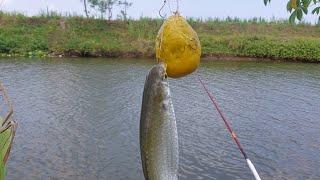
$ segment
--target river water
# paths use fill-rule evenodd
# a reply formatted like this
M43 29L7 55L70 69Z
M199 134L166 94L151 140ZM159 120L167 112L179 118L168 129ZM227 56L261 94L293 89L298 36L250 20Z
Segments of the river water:
M83 179L138 180L143 179L139 147L139 127L140 109L145 76L153 64L153 60L121 59L53 59L49 60L29 59L1 59L0 64L0 80L6 85L15 110L14 119L20 123L8 165L7 180L26 179ZM202 61L198 73L211 91L213 91L223 111L229 119L247 153L263 179L320 179L320 64L310 64L269 62ZM196 74L179 79L169 79L177 121L180 152L179 179L253 179L247 165L198 81Z

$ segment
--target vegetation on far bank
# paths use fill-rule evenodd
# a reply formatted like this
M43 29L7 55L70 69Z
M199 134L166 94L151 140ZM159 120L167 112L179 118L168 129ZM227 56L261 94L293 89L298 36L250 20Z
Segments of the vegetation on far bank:
M162 19L141 18L138 20L119 20L109 21L97 19L91 19L75 16L62 16L55 13L45 14L33 17L27 17L21 14L11 14L0 12L0 55L5 56L87 56L120 57L154 57L154 41L157 33L163 21ZM320 26L303 23L296 25L292 25L285 20L281 21L274 20L270 22L259 18L248 20L242 20L235 18L228 18L224 20L214 19L209 19L204 21L200 19L188 19L190 24L198 34L202 44L203 56L208 57L238 56L264 58L293 60L313 62L320 62Z

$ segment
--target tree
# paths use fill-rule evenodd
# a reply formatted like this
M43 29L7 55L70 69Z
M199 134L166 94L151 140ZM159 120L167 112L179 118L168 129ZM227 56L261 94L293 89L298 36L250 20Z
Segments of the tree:
M100 12L101 16L101 18L104 18L104 14L106 13L108 14L108 18L109 22L112 18L113 14L112 15L113 8L115 4L118 1L114 0L88 0L88 1L91 5L91 7L95 8Z
M307 15L309 12L309 10L313 10L310 12L315 15L315 14L319 16L318 21L319 25L320 23L320 0L288 0L287 6L286 7L287 9L291 14L289 18L290 23L294 23L297 18L300 22L302 19L303 15ZM266 5L272 1L270 0L264 0L265 5Z
M87 0L82 0L84 4L84 11L86 15L87 18L89 18L89 13L87 7Z
M120 11L121 15L125 21L126 19L127 21L127 14L128 16L127 12L128 8L132 6L133 3L131 2L127 2L127 0L123 0L125 1L118 1L118 5L123 6L123 10Z

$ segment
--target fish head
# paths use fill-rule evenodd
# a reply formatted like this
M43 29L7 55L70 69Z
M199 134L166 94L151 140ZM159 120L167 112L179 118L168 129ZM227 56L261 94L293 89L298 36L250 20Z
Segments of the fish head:
M147 81L151 88L152 97L154 97L154 102L160 102L164 100L168 95L168 90L169 90L167 78L166 68L166 64L162 62L160 62L150 70Z
M162 62L159 63L150 70L149 77L152 84L153 84L152 82L156 83L158 82L165 81L167 78L166 68L166 64Z

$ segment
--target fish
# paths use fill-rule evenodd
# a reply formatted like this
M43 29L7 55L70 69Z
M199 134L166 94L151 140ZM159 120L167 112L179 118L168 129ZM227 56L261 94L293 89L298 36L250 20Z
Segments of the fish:
M145 82L142 101L140 121L140 148L143 173L146 180L178 180L179 151L177 125L167 77L166 70L166 65L161 62L152 67L147 76Z

